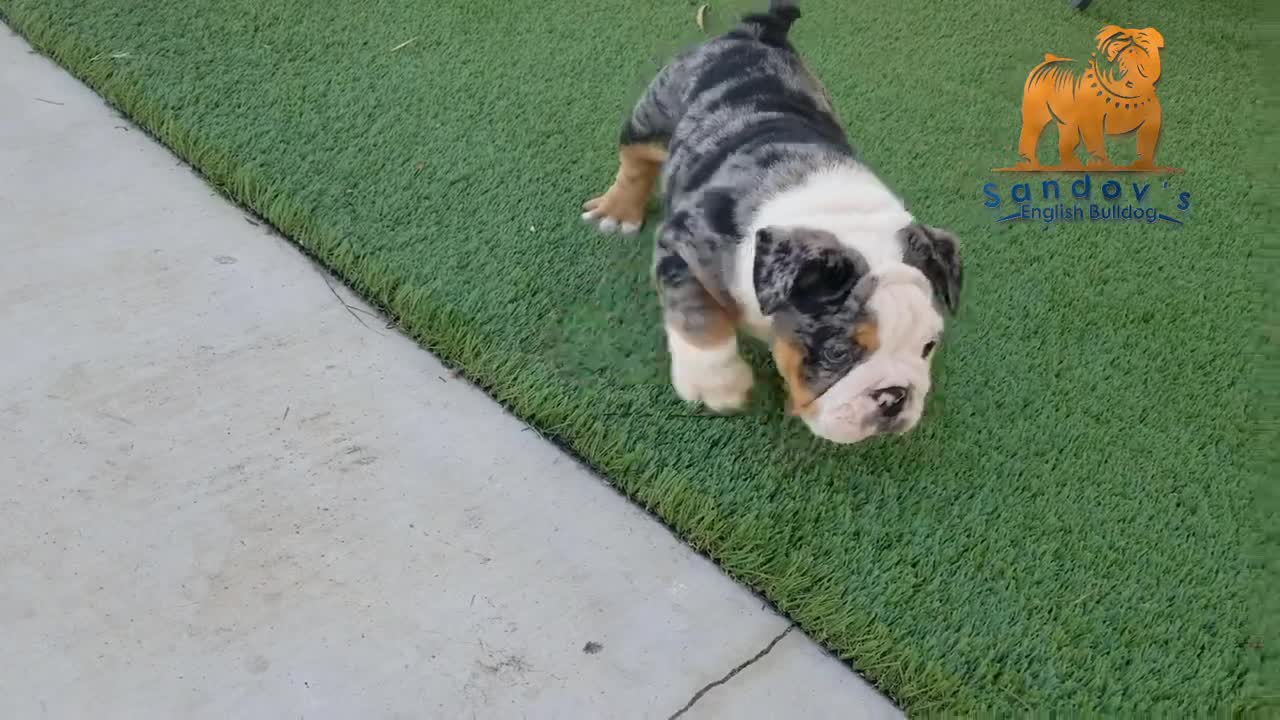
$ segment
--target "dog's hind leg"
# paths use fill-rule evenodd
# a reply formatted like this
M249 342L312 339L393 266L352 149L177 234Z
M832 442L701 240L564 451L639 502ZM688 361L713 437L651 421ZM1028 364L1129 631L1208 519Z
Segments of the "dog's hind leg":
M632 235L638 232L643 223L647 205L667 153L663 145L649 143L623 144L619 150L619 166L613 183L605 193L584 203L582 218L586 221L594 223L599 230L607 234L619 230L625 235Z
M685 110L683 99L686 87L690 79L694 57L680 57L664 67L654 76L622 125L619 141L623 147L639 144L654 144L665 146Z
M1026 98L1023 103L1021 115L1022 123L1018 146L1018 152L1021 159L1018 167L1026 169L1038 168L1040 164L1037 155L1037 147L1042 131L1053 117L1046 104L1038 98Z
M619 140L619 167L612 185L605 193L584 203L582 219L595 224L602 232L609 233L619 229L625 235L635 234L643 224L646 207L667 154L666 145L684 110L682 101L684 80L687 76L679 61L663 68L651 82L622 125Z
M664 245L660 237L655 253L653 273L661 304L671 363L671 380L678 396L687 402L700 402L717 413L741 409L747 402L753 382L752 371L739 354L735 324L730 311L717 302L700 282L687 262L675 251Z

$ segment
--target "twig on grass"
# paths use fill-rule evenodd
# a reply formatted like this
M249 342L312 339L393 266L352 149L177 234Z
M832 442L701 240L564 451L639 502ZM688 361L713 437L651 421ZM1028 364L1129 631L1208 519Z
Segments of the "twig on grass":
M367 329L373 330L357 312L355 308L349 304L343 299L329 280L327 276L322 273L322 277L326 285L335 298L338 300L351 316L356 319L359 323Z
M416 36L399 44L392 48L391 48L390 52L395 52L411 44L417 40L419 36Z
M355 306L349 306L353 311L358 312L373 318L378 319L379 315L366 309Z

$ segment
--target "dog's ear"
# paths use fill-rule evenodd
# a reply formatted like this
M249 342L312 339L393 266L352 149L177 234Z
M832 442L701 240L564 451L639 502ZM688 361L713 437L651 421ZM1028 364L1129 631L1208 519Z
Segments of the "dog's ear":
M1164 42L1162 34L1154 28L1149 27L1143 29L1138 33L1145 39L1148 46L1154 49L1164 49Z
M1128 31L1116 25L1107 25L1100 30L1096 37L1098 51L1102 51L1108 62L1113 62L1118 54L1128 43L1132 41L1132 37Z
M962 268L959 255L958 238L949 231L916 223L899 230L898 236L903 248L903 261L921 271L929 281L937 298L953 315L957 313L962 285Z
M855 252L841 247L834 235L812 229L768 227L756 232L753 278L757 299L764 315L771 315L788 306L803 313L814 315L842 307L858 281L868 271L865 259Z

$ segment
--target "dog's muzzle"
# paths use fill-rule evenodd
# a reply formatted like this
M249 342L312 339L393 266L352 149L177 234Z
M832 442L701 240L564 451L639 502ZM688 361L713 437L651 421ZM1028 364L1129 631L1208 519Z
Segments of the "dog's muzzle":
M800 416L813 434L829 441L842 444L857 443L876 435L904 433L912 429L920 419L928 386L927 369L922 362L920 368L913 367L898 377L896 382L869 383L871 371L879 375L872 367L866 373L856 370L840 380L810 404Z

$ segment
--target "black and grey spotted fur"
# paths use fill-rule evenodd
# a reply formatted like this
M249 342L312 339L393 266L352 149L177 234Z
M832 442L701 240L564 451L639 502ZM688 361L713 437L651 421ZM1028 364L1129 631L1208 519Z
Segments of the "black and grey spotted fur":
M680 54L657 74L622 126L621 144L659 143L669 150L661 175L664 217L656 233L654 272L667 322L696 336L714 303L727 308L736 248L761 205L772 196L804 180L813 171L856 160L825 89L805 65L788 38L788 30L801 13L792 1L773 0L766 12L747 15L734 29ZM805 378L816 391L831 384L857 363L862 350L849 337L871 292L866 261L855 251L842 247L830 233L800 228L772 228L751 239L758 243L753 277L762 311L774 317L774 328L805 348ZM938 297L954 312L960 281L952 237L936 229L913 225L899 234L906 262L918 265L934 284Z
M748 15L737 28L679 55L656 75L622 127L622 144L660 142L669 150L661 179L665 219L659 232L660 244L674 252L680 245L696 252L694 259L712 273L706 280L726 282L724 263L760 204L771 195L802 179L807 172L853 156L824 88L806 68L786 36L799 11L792 3L775 1L767 13Z

